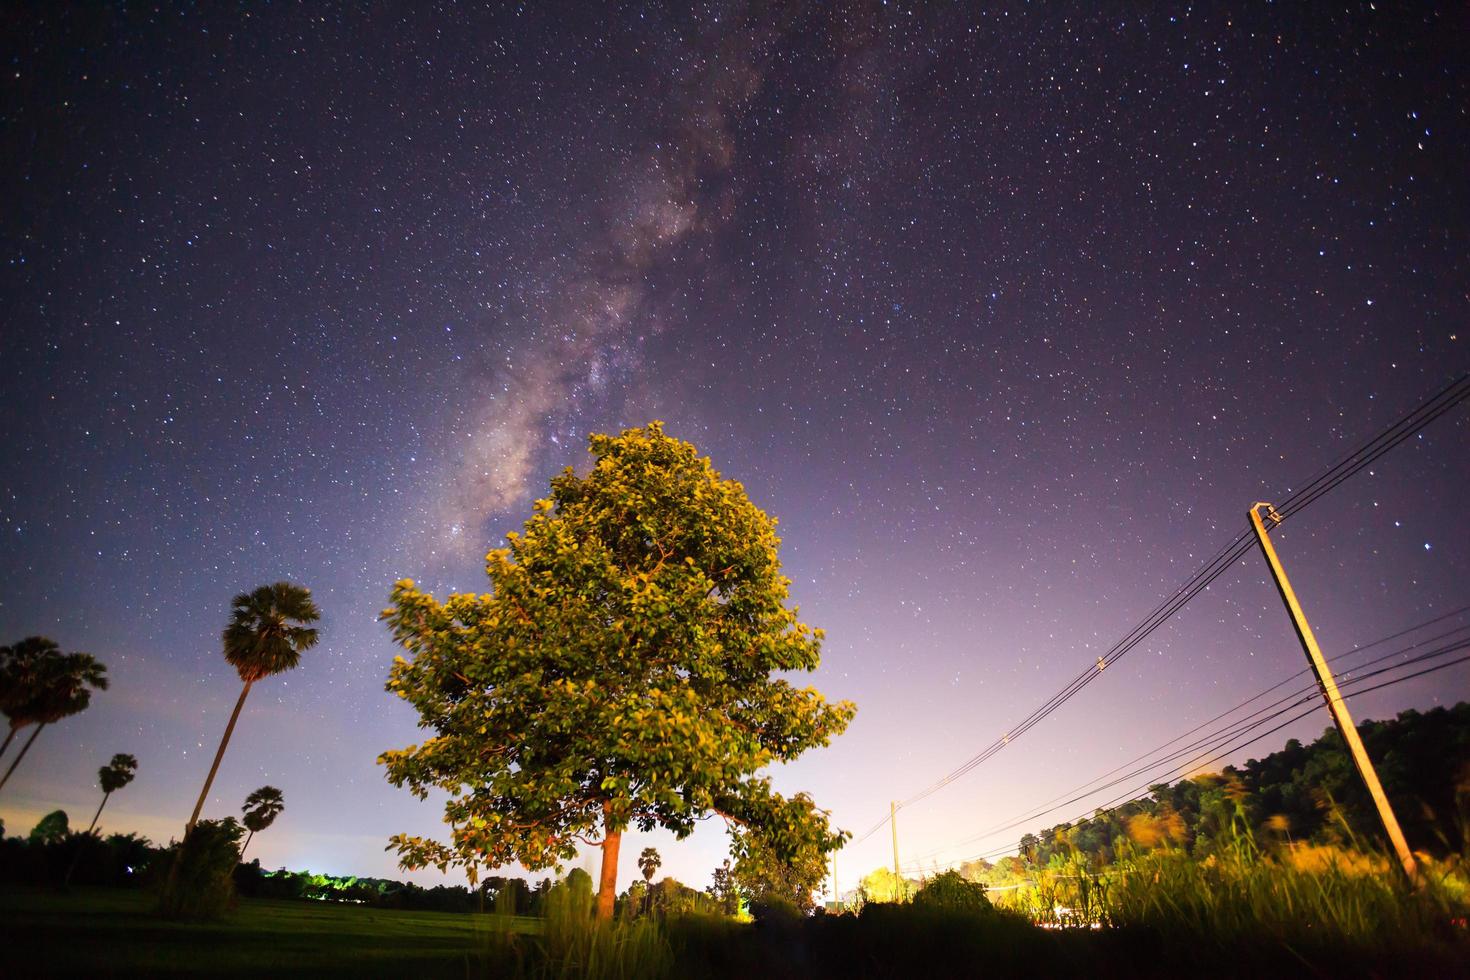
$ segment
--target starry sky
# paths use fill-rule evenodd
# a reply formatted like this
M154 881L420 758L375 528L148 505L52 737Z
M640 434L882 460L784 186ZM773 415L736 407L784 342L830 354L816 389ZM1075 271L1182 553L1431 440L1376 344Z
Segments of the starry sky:
M57 806L84 820L97 799L94 770L116 751L138 756L139 778L110 802L103 826L165 840L183 826L239 688L218 644L232 594L284 577L311 586L324 612L323 640L293 672L256 685L204 813L223 817L263 782L284 789L286 813L251 846L266 866L403 877L383 847L392 832L437 833L441 810L387 785L374 757L418 739L413 710L382 691L394 647L376 617L397 577L436 591L484 590L483 559L560 467L585 464L585 435L663 419L781 521L784 561L805 620L828 631L817 686L860 707L847 735L775 773L778 789L807 790L855 833L989 743L1093 661L1243 527L1252 501L1278 499L1470 367L1470 187L1467 183L1470 15L1462 5L992 5L590 5L374 5L365 9L282 4L15 6L0 15L0 367L0 643L39 633L105 660L114 684L86 713L47 729L0 801L9 834ZM1015 841L959 843L1131 758L1301 669L1302 652L1254 551L1086 691L985 765L898 816L903 860L951 861ZM1343 651L1470 604L1470 422L1463 406L1284 526L1276 543L1327 652ZM1459 666L1350 701L1360 719L1470 696L1470 668ZM623 851L659 846L667 873L702 886L726 849L714 821L687 840L632 834ZM886 831L842 852L843 882L892 859ZM1256 756L1330 724L1324 710L1252 749Z

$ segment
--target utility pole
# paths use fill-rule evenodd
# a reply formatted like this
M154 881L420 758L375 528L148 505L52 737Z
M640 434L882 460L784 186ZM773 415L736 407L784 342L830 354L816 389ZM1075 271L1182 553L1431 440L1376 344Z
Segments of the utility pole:
M834 849L832 856L832 877L834 901L834 911L838 913L842 912L842 905L837 874L837 851Z
M896 815L897 803L891 800L890 809L890 822L892 834L893 856L893 869L895 877L895 900L902 901L904 889L899 867L898 846L896 826Z
M1281 517L1270 503L1256 502L1250 510L1251 523L1282 599L1290 615L1297 634L1317 679L1320 690L1362 779L1374 802L1387 833L1408 878L1416 885L1419 881L1417 865L1356 728L1273 546L1270 542L1260 511L1266 508L1266 518L1274 525L1280 525Z

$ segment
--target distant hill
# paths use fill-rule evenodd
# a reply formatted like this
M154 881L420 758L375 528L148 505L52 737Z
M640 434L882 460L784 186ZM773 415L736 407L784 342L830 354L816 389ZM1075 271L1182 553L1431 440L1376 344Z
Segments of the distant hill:
M1292 739L1279 751L1240 767L1151 787L1149 795L1074 823L1060 824L1020 840L1022 855L1031 865L1045 865L1054 854L1081 851L1100 865L1113 861L1118 843L1125 840L1135 847L1182 846L1203 859L1242 829L1248 829L1262 846L1291 841L1350 843L1385 848L1384 836L1374 808L1334 727L1307 746ZM1462 850L1470 840L1470 704L1463 702L1449 708L1401 712L1393 721L1364 721L1359 730L1412 849L1440 855ZM984 876L990 865L976 861L961 869L975 877Z

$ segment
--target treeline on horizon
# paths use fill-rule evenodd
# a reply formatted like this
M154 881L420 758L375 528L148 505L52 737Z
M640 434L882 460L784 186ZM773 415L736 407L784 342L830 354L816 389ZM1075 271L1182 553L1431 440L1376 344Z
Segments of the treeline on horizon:
M1330 728L1308 746L1293 738L1280 750L1245 764L1150 787L1149 794L1076 821L1059 824L1019 839L1019 856L991 862L983 859L962 863L960 872L970 879L994 881L998 875L1080 858L1099 870L1128 853L1171 846L1203 861L1246 831L1259 845L1326 844L1386 851L1383 830L1376 810L1335 728ZM1412 849L1440 857L1460 851L1470 840L1470 703L1460 702L1451 707L1403 711L1390 721L1364 721L1358 729Z
M1246 830L1263 844L1378 844L1383 834L1375 810L1335 729L1329 729L1308 746L1292 738L1282 749L1238 767L1152 786L1148 795L1075 822L1063 823L1021 838L1018 857L966 862L958 869L965 878L995 884L1055 862L1083 860L1100 871L1124 853L1173 846L1202 861ZM1358 727L1413 849L1441 856L1459 851L1470 838L1470 702L1424 711L1406 710L1390 721L1367 721ZM263 869L258 860L236 866L236 891L244 897L326 900L397 909L466 912L497 908L523 915L538 915L552 883L549 878L534 886L520 877L487 876L475 887L446 884L428 887L392 879ZM63 811L46 816L28 836L0 840L0 882L37 885L57 884L73 866L75 885L146 887L173 851L130 833L101 838L69 830ZM730 905L728 895L700 892L668 877L653 884L636 879L619 901L670 913L717 910Z
M555 879L548 877L535 884L519 877L493 875L482 878L475 887L448 883L426 887L394 879L263 868L257 859L235 866L233 880L236 894L248 898L328 901L397 910L467 913L481 911L530 916L541 916ZM157 846L140 834L112 834L105 837L71 830L66 812L58 810L44 816L27 836L0 837L0 884L52 887L62 886L70 872L70 885L149 889L158 889L178 846ZM619 898L619 905L664 915L719 912L730 904L712 891L702 893L669 876L654 883L637 878ZM574 868L569 877L588 874Z

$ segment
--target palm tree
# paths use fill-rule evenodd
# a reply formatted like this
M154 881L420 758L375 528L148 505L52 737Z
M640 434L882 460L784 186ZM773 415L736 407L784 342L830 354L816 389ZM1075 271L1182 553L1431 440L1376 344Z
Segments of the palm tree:
M0 707L9 718L10 732L0 750L6 747L21 727L33 724L37 727L0 780L0 789L6 784L44 727L61 719L85 710L89 706L92 690L105 690L108 685L105 666L92 656L84 653L62 654L55 643L43 637L30 637L11 647L0 649Z
M52 658L60 656L59 646L48 638L32 635L13 645L0 648L0 708L9 720L9 731L0 747L0 757L4 754L20 728L32 723L27 708L35 702L39 693L39 672L43 663Z
M657 850L652 847L647 847L642 850L638 859L638 864L646 885L644 900L645 914L651 906L652 899L651 882L653 876L661 865L661 858Z
M99 782L104 792L103 798L85 835L89 838L96 826L101 813L112 792L124 787L133 780L138 764L136 758L130 754L118 753L113 756L108 765L99 768L98 773ZM78 846L65 876L64 885L69 885L84 850L85 843Z
M661 858L656 848L648 847L642 851L638 860L638 865L646 883L651 883L651 879L661 865Z
M227 726L201 793L186 828L186 832L196 824L246 698L253 684L260 679L297 667L301 653L318 643L319 631L307 625L320 620L320 612L307 588L283 581L234 596L230 621L222 633L224 658L236 669L243 684L242 691Z
M255 833L267 829L284 809L284 801L282 791L272 786L264 786L249 794L242 808L244 825L250 833L240 851L240 860L243 861L243 855Z
M138 767L137 759L130 754L118 753L113 756L108 765L98 769L98 777L104 796L86 833L90 835L95 827L102 811L112 792L122 788L132 781Z

